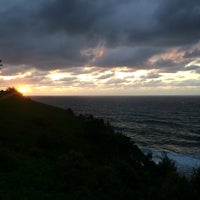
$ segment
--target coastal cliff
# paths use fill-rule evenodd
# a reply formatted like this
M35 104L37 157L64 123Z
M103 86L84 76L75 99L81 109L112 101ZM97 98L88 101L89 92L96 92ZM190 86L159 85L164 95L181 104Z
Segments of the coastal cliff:
M5 91L0 91L0 199L18 199L22 200L29 199L59 199L90 199L94 200L115 199L163 199L199 199L200 170L196 171L189 180L177 173L175 164L165 156L160 164L155 164L152 160L150 155L144 155L136 145L126 136L122 133L116 133L108 123L105 123L103 119L97 119L90 115L82 115L76 116L70 108L66 110L36 102L24 96L13 88L10 88Z

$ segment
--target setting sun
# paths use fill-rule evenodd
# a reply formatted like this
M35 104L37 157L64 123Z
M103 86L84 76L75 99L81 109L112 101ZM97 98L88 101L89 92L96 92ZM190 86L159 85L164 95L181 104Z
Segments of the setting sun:
M17 89L19 92L24 93L22 94L29 93L31 91L29 87L28 86L22 85L23 86L18 86Z

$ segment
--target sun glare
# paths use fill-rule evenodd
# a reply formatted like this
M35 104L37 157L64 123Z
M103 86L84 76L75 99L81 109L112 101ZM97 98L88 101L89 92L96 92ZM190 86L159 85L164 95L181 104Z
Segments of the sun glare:
M30 92L30 88L27 86L23 86L25 85L17 87L17 90L23 94L29 93Z

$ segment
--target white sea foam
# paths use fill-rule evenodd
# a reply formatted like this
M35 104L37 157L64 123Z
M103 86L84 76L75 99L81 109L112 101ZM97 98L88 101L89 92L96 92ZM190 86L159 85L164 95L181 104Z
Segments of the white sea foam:
M174 162L177 168L180 173L185 173L183 174L188 175L192 173L194 169L200 167L200 154L184 154L167 151L163 150L164 151L153 150L155 149L150 149L142 147L141 146L141 150L146 154L151 153L153 161L157 164L161 161L163 157L163 152L165 156L166 154L168 158Z

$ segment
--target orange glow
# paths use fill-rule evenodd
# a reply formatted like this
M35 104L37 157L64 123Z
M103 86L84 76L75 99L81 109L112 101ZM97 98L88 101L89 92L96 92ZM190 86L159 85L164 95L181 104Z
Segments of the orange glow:
M17 87L17 90L23 94L30 93L31 91L30 87L29 87L25 85L21 85Z
M165 53L161 55L161 58L165 60L169 60L180 59L184 57L185 53L186 52L181 51L177 52L179 51L175 48L176 49L172 49L172 50Z

